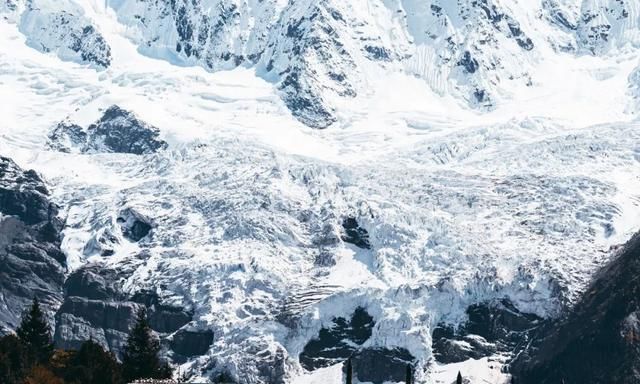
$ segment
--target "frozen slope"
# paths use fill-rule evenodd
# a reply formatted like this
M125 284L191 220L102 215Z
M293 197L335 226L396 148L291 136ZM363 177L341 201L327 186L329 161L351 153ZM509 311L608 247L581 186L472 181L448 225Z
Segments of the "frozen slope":
M492 111L481 113L460 103L457 92L425 84L425 77L437 82L440 75L418 77L398 63L359 67L362 57L337 55L335 66L366 85L365 91L346 97L320 91L333 102L335 123L326 131L313 130L294 119L279 82L268 82L260 69L221 65L216 73L151 52L130 35L141 31L123 23L121 10L131 2L85 1L81 10L110 45L112 60L108 68L100 71L31 49L19 23L0 22L0 98L0 153L42 173L67 220L62 243L70 273L91 262L125 273L121 286L126 295L152 289L165 304L192 309L191 330L214 330L214 342L204 355L182 360L182 371L207 379L225 371L247 382L310 382L338 376L337 367L305 373L298 358L309 341L335 317L348 317L361 305L376 321L362 348L405 348L417 359L417 378L425 382L450 382L459 368L480 380L507 380L484 358L442 367L432 360L431 333L437 323L461 324L468 305L508 295L519 310L553 317L578 296L594 271L608 259L610 248L627 240L639 225L640 131L631 99L638 82L630 75L638 63L633 48L607 56L556 54L552 46L541 43L545 60L522 59L535 75L534 86L520 85ZM63 118L87 127L114 103L132 111L158 129L170 148L150 155L60 153L47 148L47 134ZM122 235L117 218L127 207L153 219L152 235L134 243ZM116 234L115 254L105 257L85 252L87 244L106 230ZM344 241L343 223L348 216L369 233L369 250ZM374 29L372 20L389 18L389 6L364 12L368 3L348 15L367 15L366 32L386 30L388 23ZM454 18L462 8L442 8L447 22L498 28L481 13L473 13L473 23ZM515 53L522 50L503 16L495 44L509 44ZM312 63L318 56L291 57L302 74ZM277 5L294 17L307 18L302 0L299 9ZM395 4L409 14L418 15L417 5L409 1ZM321 24L309 26L312 40L323 39ZM286 40L264 49L268 52L290 49ZM262 48L258 36L237 38ZM504 15L528 15L525 10L509 9ZM237 55L248 55L246 48L233 47ZM397 44L399 40L382 38L383 44ZM237 41L232 32L224 33L228 41ZM460 74L460 82L476 78ZM332 12L317 8L325 17Z

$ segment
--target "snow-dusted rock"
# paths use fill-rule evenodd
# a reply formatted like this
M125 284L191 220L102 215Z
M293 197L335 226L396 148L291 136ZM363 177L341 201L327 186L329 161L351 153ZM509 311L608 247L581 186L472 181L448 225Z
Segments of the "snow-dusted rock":
M82 8L72 0L27 0L19 22L20 31L27 37L27 44L33 48L45 52L53 52L62 59L90 64L98 68L104 69L111 64L111 49L108 43L89 18L86 17Z
M609 247L624 240L639 225L637 196L640 129L621 109L636 91L631 69L637 65L631 24L614 45L596 41L593 53L581 20L582 1L302 1L75 1L112 46L114 63L106 72L62 63L23 46L24 37L12 23L0 23L0 93L5 101L0 127L0 148L46 175L54 198L68 218L62 244L73 276L93 262L106 274L92 270L81 289L68 291L58 317L57 343L73 346L91 337L118 351L135 308L147 306L169 356L194 382L226 375L246 383L308 383L307 379L333 377L320 383L339 382L342 362L335 358L329 367L314 369L304 350L342 318L348 323L358 307L372 317L368 337L349 342L334 336L318 349L325 354L335 348L359 357L372 382L401 378L402 372L370 369L372 361L397 368L413 363L417 382L451 382L460 368L472 382L505 382L501 367L511 356L499 344L527 314L553 319L577 301L592 275L611 255ZM447 340L452 364L439 364L434 329L466 325L480 305L481 320L495 315L498 327L484 320L475 334L455 333ZM101 111L116 103L158 129L146 130L123 112L102 121ZM52 152L44 147L47 130L64 116L70 117L51 137ZM298 124L290 111L307 124L323 128L335 120L335 129L316 131ZM498 303L506 297L513 306L490 306L487 314L479 303ZM633 318L628 318L624 333L635 330ZM92 132L84 128L98 118Z
M48 134L48 144L50 148L64 152L101 153L121 153L141 155L154 153L167 147L167 143L159 138L159 129L141 120L133 113L123 109L115 104L106 109L100 119L85 129L76 124L66 121L60 123Z

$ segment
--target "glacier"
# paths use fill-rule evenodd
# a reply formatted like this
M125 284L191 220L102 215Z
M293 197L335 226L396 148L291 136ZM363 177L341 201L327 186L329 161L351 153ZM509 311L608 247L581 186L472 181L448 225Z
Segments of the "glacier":
M340 317L347 318L361 306L376 322L362 348L404 348L415 358L417 382L449 383L460 369L474 379L508 383L509 375L499 369L509 358L501 355L451 364L438 363L433 356L432 333L437 324L463 325L470 305L508 297L520 311L554 319L577 300L596 270L640 227L640 130L636 115L640 85L640 7L633 1L583 0L460 0L456 1L370 0L366 1L252 0L146 1L136 0L5 0L0 3L0 153L41 174L65 221L61 246L66 256L66 277L89 267L118 272L120 294L129 297L150 291L165 305L189 310L190 323L162 335L171 343L185 332L213 331L213 342L204 354L173 361L195 381L212 379L224 372L246 383L280 382L302 384L341 380L341 364L308 372L298 359L308 342ZM140 154L75 150L61 151L50 143L51 131L61 122L88 128L116 104L158 130L160 148ZM345 242L343 222L351 217L368 235L368 248ZM132 239L124 230L139 216L150 223L150 234Z

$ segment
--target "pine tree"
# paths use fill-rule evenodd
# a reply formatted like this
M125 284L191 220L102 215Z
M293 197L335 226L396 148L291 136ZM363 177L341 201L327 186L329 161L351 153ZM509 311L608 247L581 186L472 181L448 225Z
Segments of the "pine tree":
M0 383L7 384L22 384L29 368L27 352L19 338L11 334L0 338Z
M350 358L347 360L346 371L346 384L352 384L352 378L353 372L351 359Z
M120 384L123 382L121 374L121 367L112 353L106 351L98 344L92 341L86 341L78 351L73 352L64 365L58 369L60 371L59 375L65 379L65 383L92 384Z
M410 364L407 364L406 371L406 378L405 380L406 384L412 384L413 380L413 375L412 368Z
M24 313L21 323L16 331L19 338L27 349L30 358L34 363L43 364L47 364L52 355L54 349L49 328L37 298L34 298L30 309Z
M456 383L457 384L462 384L463 382L462 376L460 371L459 371L457 376Z
M124 350L123 361L123 373L124 379L128 382L138 379L146 379L151 378L158 379L171 378L171 369L159 359L160 345L158 340L153 334L148 322L146 311L142 309L138 311L136 322L130 333Z

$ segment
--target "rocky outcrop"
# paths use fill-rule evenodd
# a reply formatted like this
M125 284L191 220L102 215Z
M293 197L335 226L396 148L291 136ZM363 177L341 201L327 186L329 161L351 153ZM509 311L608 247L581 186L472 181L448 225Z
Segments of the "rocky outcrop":
M82 148L87 140L87 135L84 129L80 126L67 121L62 121L48 134L48 143L50 148L62 152L72 152L76 149Z
M151 219L131 208L126 208L120 212L117 221L120 225L124 236L129 239L135 242L140 241L150 233L153 227Z
M344 242L352 244L360 248L365 249L370 249L371 245L369 241L369 235L367 230L359 226L358 222L355 218L351 217L347 217L343 219L342 226L344 232L341 238Z
M111 63L111 48L103 36L85 15L83 9L75 3L68 0L49 1L45 0L31 0L26 3L26 8L21 17L19 25L20 30L27 38L28 45L43 52L55 52L61 59L89 64L102 69L109 67Z
M62 288L66 266L65 256L60 249L60 234L63 224L58 215L58 207L49 200L49 193L42 179L33 171L25 171L8 158L0 156L0 331L12 329L18 324L21 313L35 296L47 307L57 307L62 300Z
M373 319L364 308L359 307L354 312L350 320L340 317L333 319L333 326L329 328L322 328L319 333L318 337L308 342L299 357L300 362L303 367L308 370L313 370L333 365L342 362L348 358L363 344L372 336L372 329L375 323Z
M211 330L203 331L179 330L172 338L170 342L171 350L175 353L185 357L191 357L203 355L208 351L213 341L214 334Z
M404 382L406 377L406 372L407 366L415 364L414 357L406 349L402 348L387 349L385 348L367 348L356 352L351 357L354 377L360 382L367 383L381 384L389 382Z
M159 138L159 129L141 120L135 114L114 105L105 110L102 117L90 126L86 130L77 125L66 121L58 124L49 134L49 147L63 152L99 153L121 153L141 155L154 153L168 147L167 143Z
M60 348L77 349L85 341L92 340L108 348L119 356L126 342L127 336L135 321L137 310L146 307L151 328L163 338L192 321L192 314L181 308L163 305L157 295L142 290L131 297L121 290L122 284L127 277L125 272L113 270L101 264L88 264L71 274L65 283L65 301L56 314L56 328L54 338L55 345ZM189 348L179 343L182 351Z
M531 345L513 362L511 371L518 383L529 384L563 383L571 384L578 383L585 384L608 383L630 384L640 382L640 325L638 321L640 309L640 235L635 235L612 261L597 274L582 298L566 316L540 329Z
M83 152L112 152L116 153L145 154L152 153L167 147L167 143L159 139L159 129L139 119L132 113L121 108L114 104L106 110L101 118L87 129L88 138Z
M458 329L442 324L435 328L432 335L434 356L438 362L447 364L461 362L470 359L478 359L492 355L498 352L516 352L522 349L530 340L533 333L544 324L544 320L533 314L521 313L509 299L505 299L498 300L471 305L467 309L468 320Z
M110 256L114 254L117 246L120 244L120 239L109 227L103 228L94 233L85 246L82 253L86 256L98 255L104 257Z

